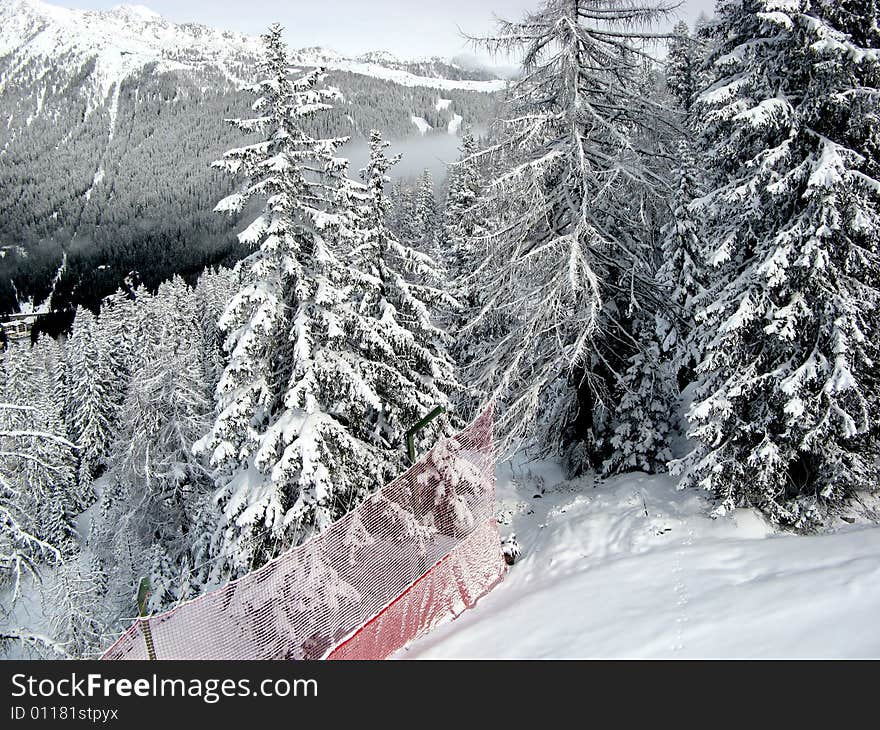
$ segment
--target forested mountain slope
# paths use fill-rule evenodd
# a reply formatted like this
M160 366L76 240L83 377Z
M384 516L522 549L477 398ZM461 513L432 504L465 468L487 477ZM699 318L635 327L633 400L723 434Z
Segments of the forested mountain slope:
M20 298L45 296L64 254L68 254L52 305L94 304L115 289L132 270L151 288L174 273L193 275L209 264L234 261L243 253L234 236L236 221L212 214L213 201L229 192L230 184L209 166L237 138L225 119L245 115L249 109L239 88L252 80L259 46L255 38L193 24L173 25L145 8L124 6L105 12L67 10L32 0L16 0L0 4L0 207L6 212L0 221L0 313L14 310ZM434 58L409 64L382 52L351 60L321 47L297 51L293 60L304 66L323 65L346 99L315 131L364 137L375 127L391 138L419 134L414 118L424 119L441 133L457 130L460 120L479 125L492 116L494 94L504 83Z

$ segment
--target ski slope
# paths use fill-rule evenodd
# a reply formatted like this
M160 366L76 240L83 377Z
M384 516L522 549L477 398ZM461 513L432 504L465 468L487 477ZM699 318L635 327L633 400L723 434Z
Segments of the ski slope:
M502 584L470 611L396 655L401 658L684 658L880 657L880 527L853 511L854 525L843 521L829 534L802 536L777 533L752 510L738 510L725 518L710 518L710 503L701 493L678 491L666 476L625 475L595 485L591 477L570 483L553 464L542 463L523 468L499 467L499 505L502 536L515 531L523 553Z

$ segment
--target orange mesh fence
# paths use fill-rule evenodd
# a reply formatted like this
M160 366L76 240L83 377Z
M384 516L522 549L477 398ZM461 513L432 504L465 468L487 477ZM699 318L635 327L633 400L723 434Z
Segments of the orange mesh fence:
M381 659L471 606L503 577L504 569L494 515L495 487L491 407L459 434L436 444L420 461L316 537L229 584L161 614L137 620L103 655L103 659L148 659L145 636L151 637L157 659Z

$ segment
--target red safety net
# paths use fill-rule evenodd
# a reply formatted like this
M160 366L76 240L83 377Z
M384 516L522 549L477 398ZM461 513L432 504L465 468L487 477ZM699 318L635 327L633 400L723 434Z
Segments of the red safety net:
M491 407L459 434L438 443L420 461L316 537L225 586L158 615L139 619L103 654L103 659L148 659L147 642L151 642L157 659L381 659L471 606L503 577L504 570L494 512L495 488Z

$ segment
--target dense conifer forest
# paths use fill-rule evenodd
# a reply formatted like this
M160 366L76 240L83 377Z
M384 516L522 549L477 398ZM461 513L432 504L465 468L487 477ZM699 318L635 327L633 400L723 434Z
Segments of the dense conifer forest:
M521 73L500 93L412 87L350 73L294 68L280 25L267 29L243 90L218 73L197 78L145 68L113 91L114 104L92 109L77 87L89 68L41 79L53 89L29 124L0 125L1 307L47 296L68 318L7 346L0 356L0 608L9 617L22 602L40 606L41 631L2 629L6 646L56 656L94 656L130 619L139 577L151 577L150 612L159 611L234 579L320 532L406 468L404 434L425 412L442 405L445 415L420 434L419 450L466 423L489 401L495 403L499 461L516 454L561 463L569 476L662 473L705 496L707 516L751 508L777 530L817 534L875 483L880 454L880 146L880 9L874 0L728 0L695 29L675 21L672 2L538 0L523 18L505 21L477 47L523 59ZM399 175L387 140L416 132L413 115L446 133L458 113L460 154L445 177ZM29 108L36 69L24 66L4 81L0 118L16 119ZM352 135L368 143L368 162L354 170L342 152Z

